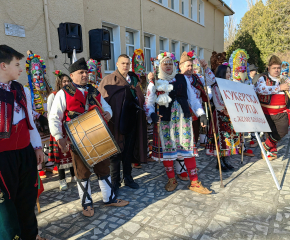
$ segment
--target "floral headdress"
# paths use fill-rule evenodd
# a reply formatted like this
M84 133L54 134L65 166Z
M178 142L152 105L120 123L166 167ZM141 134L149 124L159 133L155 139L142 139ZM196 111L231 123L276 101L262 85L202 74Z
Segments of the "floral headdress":
M231 56L229 62L231 69L231 79L234 81L245 82L249 80L249 73L248 62L249 56L245 50L241 49L238 49L234 51ZM244 79L244 80L242 79L243 77Z
M145 64L143 50L141 49L136 49L134 52L134 53L131 60L132 64L132 71L140 78L142 76L146 76Z
M64 74L60 71L62 70L56 70L52 73L57 77L61 77L61 75Z

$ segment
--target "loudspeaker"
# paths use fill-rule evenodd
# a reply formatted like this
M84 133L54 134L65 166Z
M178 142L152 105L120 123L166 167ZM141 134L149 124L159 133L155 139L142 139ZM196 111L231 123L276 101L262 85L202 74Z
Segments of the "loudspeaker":
M72 53L75 48L77 53L81 53L83 51L82 34L82 29L80 24L75 23L71 23L65 22L67 23L60 23L59 26L58 30L59 40L59 46L62 53Z
M89 42L90 54L90 58L97 60L107 60L111 59L110 37L110 34L108 30L104 29L93 29L89 31Z

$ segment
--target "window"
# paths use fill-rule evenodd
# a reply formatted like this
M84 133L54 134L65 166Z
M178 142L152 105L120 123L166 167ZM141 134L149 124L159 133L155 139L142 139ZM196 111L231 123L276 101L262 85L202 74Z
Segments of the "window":
M168 40L167 38L160 37L159 40L159 47L160 53L162 53L168 51L169 51L169 47Z
M199 21L198 22L203 25L204 25L204 2L201 0L199 0Z
M191 45L191 51L194 50L195 54L198 55L197 52L197 47L193 45Z
M126 31L126 53L127 55L132 57L134 53L135 46L134 41L134 33L132 32Z
M110 35L110 41L111 55L111 59L106 61L105 62L105 70L108 71L114 71L115 69L115 62L114 49L115 45L114 38L113 29L114 28L110 27L103 26L103 28L108 30Z
M151 50L151 40L149 36L144 36L144 53L145 57L144 55L145 61L146 71L149 72L151 71L151 53L152 55Z
M197 0L191 0L191 19L195 21L197 21Z
M186 13L185 12L184 9L185 5L184 7L184 1L182 1L182 14Z
M171 0L171 9L175 10L173 9L175 9L174 5L175 6L174 4L175 0Z
M160 1L158 2L162 4L162 0L158 0Z
M189 47L188 44L183 43L182 46L182 52L186 51L187 53L189 51Z
M203 48L199 48L199 57L200 59L204 59L204 49Z
M178 61L180 57L180 42L173 40L172 39L171 46L171 51L175 56Z

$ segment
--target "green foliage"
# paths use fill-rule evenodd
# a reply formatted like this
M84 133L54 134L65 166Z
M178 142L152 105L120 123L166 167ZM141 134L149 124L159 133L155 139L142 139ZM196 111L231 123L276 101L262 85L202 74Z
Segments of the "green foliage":
M235 40L226 52L228 57L232 52L238 48L242 48L246 50L250 56L249 63L258 66L260 71L263 71L268 59L272 54L289 52L290 48L290 7L289 0L268 0L266 4L263 4L262 0L261 0L253 6L243 17L238 27L238 31Z

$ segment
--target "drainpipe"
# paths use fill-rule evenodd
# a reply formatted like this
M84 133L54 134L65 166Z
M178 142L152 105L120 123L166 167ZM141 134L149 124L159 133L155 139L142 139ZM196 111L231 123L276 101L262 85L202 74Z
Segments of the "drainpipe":
M144 39L143 24L143 0L140 0L140 11L141 27L141 39L140 44L141 44L140 48L144 51Z
M48 8L47 0L43 0L44 6L44 16L46 32L47 45L48 53L48 57L49 59L54 58L56 57L52 54L51 40L49 26Z

